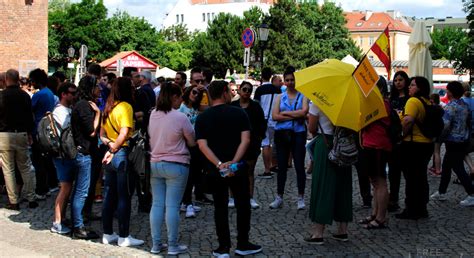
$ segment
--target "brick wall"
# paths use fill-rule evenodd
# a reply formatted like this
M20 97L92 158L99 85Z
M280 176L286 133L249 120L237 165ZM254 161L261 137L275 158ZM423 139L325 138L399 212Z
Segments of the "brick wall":
M11 68L18 69L23 76L30 70L38 67L47 70L48 66L48 0L33 0L32 6L25 4L25 0L0 0L0 71L4 71Z

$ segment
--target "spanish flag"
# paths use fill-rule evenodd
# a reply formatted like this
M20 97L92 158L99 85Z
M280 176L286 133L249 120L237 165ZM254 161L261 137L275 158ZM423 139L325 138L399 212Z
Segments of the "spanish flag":
M387 26L383 33L380 35L374 44L371 48L372 52L376 54L380 60L385 66L387 70L388 74L388 78L390 78L391 64L390 43L389 29L388 26Z

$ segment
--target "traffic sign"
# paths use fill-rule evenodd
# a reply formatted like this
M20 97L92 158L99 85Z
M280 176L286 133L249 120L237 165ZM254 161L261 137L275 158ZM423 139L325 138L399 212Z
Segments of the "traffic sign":
M246 47L244 53L244 61L243 65L247 67L249 66L250 60L250 48L248 47Z
M243 45L247 48L252 46L255 40L255 35L254 31L249 28L246 28L243 32L241 38Z

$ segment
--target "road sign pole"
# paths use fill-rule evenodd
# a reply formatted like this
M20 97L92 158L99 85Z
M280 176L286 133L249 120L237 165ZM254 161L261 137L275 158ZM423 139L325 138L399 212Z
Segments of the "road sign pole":
M246 47L244 51L244 60L243 65L244 65L246 69L245 78L247 81L248 77L248 69L250 61L250 47Z

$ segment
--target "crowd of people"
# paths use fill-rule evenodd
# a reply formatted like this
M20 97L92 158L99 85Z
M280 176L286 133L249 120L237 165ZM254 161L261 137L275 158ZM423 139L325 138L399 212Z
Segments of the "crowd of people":
M250 241L251 211L261 206L255 195L255 178L272 179L276 175L276 195L268 208L279 209L286 202L285 191L288 168L293 166L296 173L297 191L296 210L304 210L309 203L309 218L314 224L305 242L323 244L325 227L337 221L337 232L331 236L338 241L348 241L348 223L353 220L352 179L352 166L340 166L327 159L338 129L321 110L295 89L295 69L289 66L281 78L268 68L262 70L262 84L256 88L250 82L244 81L238 85L221 80L213 80L212 70L197 68L191 69L189 81L185 72L178 72L172 80L154 78L150 72L126 67L121 76L105 71L98 64L92 64L77 86L70 82L59 72L49 76L41 69L32 70L27 78L20 78L18 71L12 69L0 74L0 156L4 182L9 201L5 209L18 210L23 200L27 201L30 209L38 208L38 202L57 190L51 232L83 239L101 239L104 244L116 244L123 247L141 245L145 242L130 235L130 220L133 194L137 193L139 211L149 212L152 245L151 254L166 251L172 255L188 252L188 247L179 242L180 212L185 212L185 218L194 218L202 208L196 205L213 205L218 247L212 252L215 257L228 257L232 246L230 235L228 209L235 207L237 215L237 237L236 254L247 255L262 252L262 247ZM472 147L474 101L470 97L470 90L458 82L449 82L446 89L448 102L443 105L443 133L433 138L424 125L429 109L440 105L438 96L430 94L430 84L425 77L409 77L403 70L394 74L391 90L382 76L376 85L383 96L387 116L363 128L360 133L358 161L355 165L364 206L372 208L371 215L356 221L367 230L387 228L387 213L398 211L401 174L405 179L405 208L395 218L416 220L428 217L429 186L428 175L441 176L439 189L430 196L432 200L442 201L447 199L446 194L453 170L468 196L459 204L474 207L473 167L469 157ZM59 151L46 150L43 121L48 116L52 116L61 140ZM138 134L145 138L146 163L139 172L129 157L136 149ZM102 220L102 236L85 226L89 220ZM308 171L311 175L310 200L304 200ZM101 214L93 214L92 207L93 202L102 202ZM264 171L254 170L261 153ZM395 139L391 128L401 127L401 134ZM163 222L167 229L167 243L161 235ZM443 143L446 150L441 166L440 147ZM310 156L311 164L305 170L306 154ZM67 219L66 211L70 201L71 219ZM435 159L429 173L428 165L433 155ZM118 221L118 234L114 230L114 218ZM464 161L471 170L465 171Z

